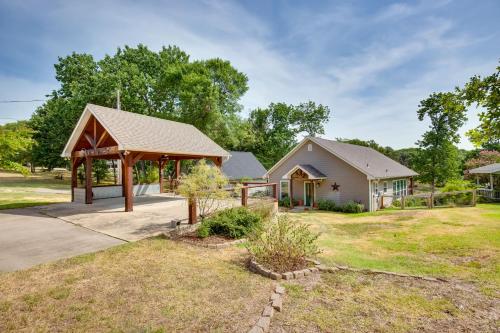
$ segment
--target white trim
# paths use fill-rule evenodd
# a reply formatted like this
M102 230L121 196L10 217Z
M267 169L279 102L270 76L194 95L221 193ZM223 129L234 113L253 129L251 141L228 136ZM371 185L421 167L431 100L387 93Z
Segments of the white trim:
M313 187L313 196L312 200L310 204L310 207L313 207L316 197L316 185L314 181L312 180L304 180L303 183L303 194L304 206L306 206L306 184L308 183L312 185Z
M291 180L289 179L284 179L280 180L279 196L279 200L282 200L282 185L281 185L283 182L287 182L288 184L287 188L288 190L288 198L289 196L291 200L290 185Z

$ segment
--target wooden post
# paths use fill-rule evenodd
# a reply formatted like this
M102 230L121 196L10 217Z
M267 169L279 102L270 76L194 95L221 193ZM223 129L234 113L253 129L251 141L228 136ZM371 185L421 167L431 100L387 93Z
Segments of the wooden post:
M74 191L78 184L77 181L77 167L78 169L77 162L78 158L72 158L71 180L71 201L74 202Z
M160 158L158 162L159 170L159 179L160 193L164 193L163 186L163 170L164 162L162 158Z
M242 186L242 191L241 202L242 206L244 206L246 207L248 203L248 188L244 186L243 188Z
M125 164L123 160L120 165L121 165L120 172L121 177L122 193L122 197L125 197L125 178Z
M290 189L289 187L290 194L289 192L290 204L290 208L292 208L294 207L293 202L293 179L294 178L290 177L289 184ZM274 191L274 186L273 189ZM276 194L275 197L276 199Z
M92 157L87 156L85 159L86 185L86 192L85 203L88 204L92 204L92 196L93 198L92 191Z
M477 206L476 205L477 196L476 189L474 189L472 195L473 202L472 203L473 206Z
M381 201L380 208L383 209L384 209L384 195L381 195Z
M401 197L401 209L405 210L403 209L405 209L405 197L403 194Z
M133 161L132 156L129 152L129 154L125 155L125 163L123 171L124 175L124 180L125 200L125 212L133 212Z
M178 180L180 176L181 172L181 167L180 160L176 160L174 161L175 165L175 179Z
M188 223L191 224L195 224L197 221L197 213L196 200L194 199L189 199L188 202Z
M410 195L413 195L414 193L414 181L413 177L410 177Z

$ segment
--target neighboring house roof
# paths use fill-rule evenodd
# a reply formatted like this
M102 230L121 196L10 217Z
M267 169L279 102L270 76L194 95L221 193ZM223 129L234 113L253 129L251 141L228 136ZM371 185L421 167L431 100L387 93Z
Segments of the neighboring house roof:
M327 177L327 176L313 166L309 164L299 164L294 167L287 173L287 177L285 178L288 178L296 171L300 169L308 175L309 179L322 179Z
M116 142L119 150L123 150L147 152L177 154L184 154L206 156L223 156L228 157L230 154L195 127L189 124L182 123L115 109L100 106L91 104L87 105L63 151L62 156L69 157L82 132L91 116L94 116Z
M230 179L235 179L250 178L254 179L263 178L263 176L267 171L254 155L250 152L230 151L231 157L222 164L222 170L225 175Z
M491 164L476 168L469 170L469 173L474 174L485 174L496 173L500 173L500 163L495 163Z
M395 161L372 148L329 140L316 137L307 137L269 170L267 174L269 174L273 171L307 142L312 141L329 152L368 176L368 178L375 179L403 177L415 176L419 175L414 171ZM314 160L309 162L314 164Z

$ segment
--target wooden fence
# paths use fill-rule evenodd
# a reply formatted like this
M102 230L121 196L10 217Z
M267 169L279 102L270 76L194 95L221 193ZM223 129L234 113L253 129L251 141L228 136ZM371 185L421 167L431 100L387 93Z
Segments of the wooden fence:
M439 208L461 206L475 206L477 201L477 194L475 189L471 190L446 192L424 193L411 195L405 195L396 197L394 196L382 195L376 198L377 209L381 209L389 207L395 207L403 209Z

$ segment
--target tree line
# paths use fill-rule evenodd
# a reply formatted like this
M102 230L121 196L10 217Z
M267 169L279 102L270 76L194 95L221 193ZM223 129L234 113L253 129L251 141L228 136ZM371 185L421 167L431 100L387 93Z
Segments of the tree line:
M90 54L74 53L65 57L60 57L55 65L55 77L61 86L49 94L46 102L36 110L30 120L0 126L0 168L21 171L24 165L41 166L49 169L68 166L68 161L59 156L86 104L91 103L115 108L119 92L122 109L155 117L188 123L195 126L225 149L253 152L266 168L270 168L296 145L300 136L324 134L324 128L330 117L330 107L308 101L295 105L279 102L272 103L266 107L251 110L248 117L244 117L240 99L248 91L248 77L223 59L191 60L188 54L176 46L164 47L156 53L143 45L131 47L118 48L115 54L97 60ZM498 151L500 139L500 65L494 74L485 77L475 76L463 87L451 92L435 93L421 101L416 114L420 121L430 120L430 126L417 143L418 147L395 150L390 147L383 147L372 141L338 138L342 141L371 147L420 173L420 179L431 184L440 184L453 177L457 177L465 167L465 160L480 159L480 150ZM456 148L459 139L458 131L465 121L467 108L473 105L481 106L480 126L467 132L469 138L479 149L468 152Z

